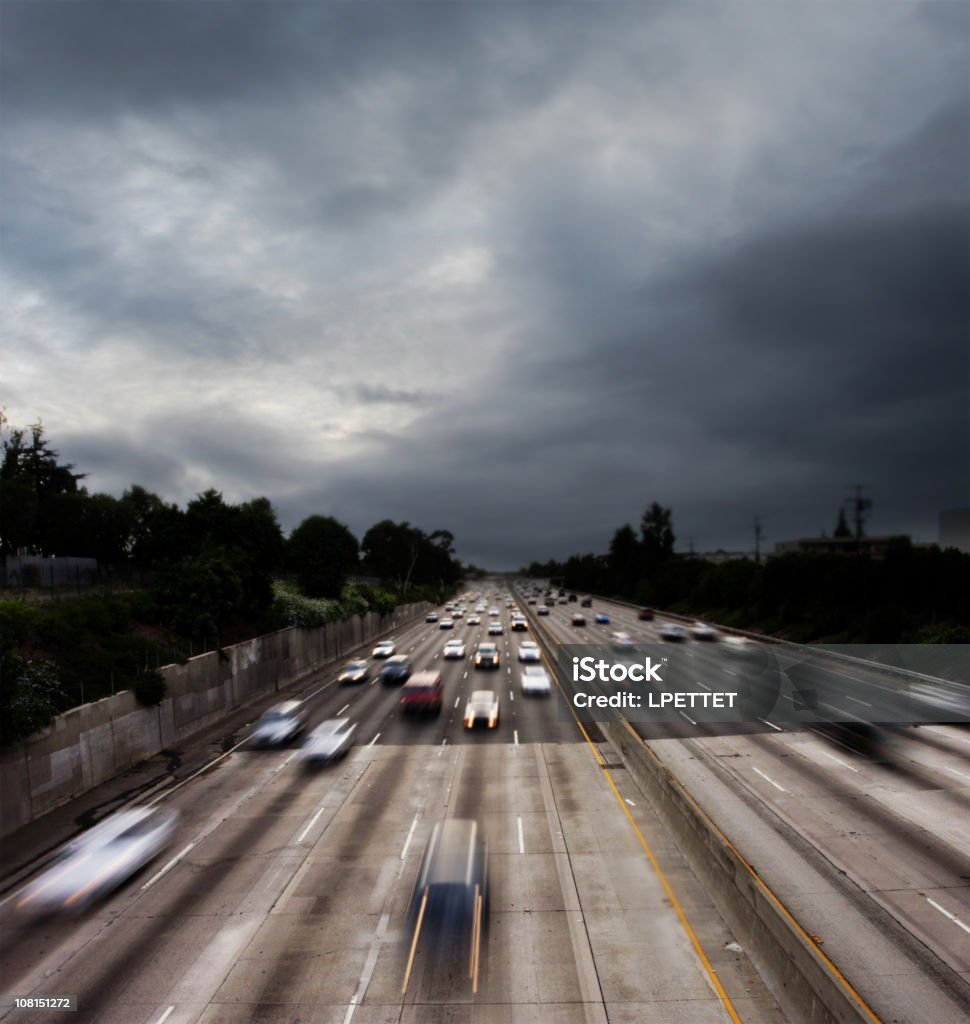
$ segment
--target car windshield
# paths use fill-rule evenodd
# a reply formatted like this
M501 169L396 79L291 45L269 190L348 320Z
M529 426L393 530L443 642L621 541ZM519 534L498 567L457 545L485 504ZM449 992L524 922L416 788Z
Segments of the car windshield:
M357 671L367 666L364 662L356 661L348 663L345 667L345 671Z
M387 665L396 667L405 665L407 662L406 656L394 656L388 660Z

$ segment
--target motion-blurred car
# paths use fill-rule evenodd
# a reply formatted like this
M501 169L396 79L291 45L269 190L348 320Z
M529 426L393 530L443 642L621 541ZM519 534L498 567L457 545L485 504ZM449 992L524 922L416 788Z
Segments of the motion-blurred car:
M269 708L257 722L250 739L250 745L257 747L278 746L285 744L304 732L307 726L307 712L302 701L287 701Z
M654 621L654 611L648 608L640 608L638 612L638 619L642 621Z
M495 617L499 615L499 609L496 607L491 607L488 613L490 617Z
M549 675L543 667L534 665L528 665L521 670L521 690L524 695L547 695L551 693L551 680Z
M500 622L494 622L489 625L487 633L491 636L504 635L504 629Z
M346 684L350 683L357 684L365 682L369 676L369 667L366 661L355 660L347 663L339 673L336 680L340 684Z
M537 642L533 641L522 641L519 646L518 653L518 660L521 662L541 662L541 653Z
M454 629L454 621L452 617L447 617L442 619L439 623L439 629Z
M704 641L716 641L718 637L717 631L711 626L702 622L696 621L691 628L691 635L695 640Z
M444 659L464 659L466 650L465 643L461 640L450 640L444 645L443 652Z
M479 643L474 659L474 667L477 669L496 669L500 667L500 656L497 647L494 643Z
M459 607L454 610L453 615L455 619L459 618L463 618L465 615L465 610L463 607Z
M405 684L402 692L401 703L402 714L432 714L436 715L440 713L442 698L442 680L440 672L432 671L421 671L413 674Z
M429 612L426 616L425 623L436 623L438 620L438 616L436 612Z
M595 615L594 619L595 623L600 624L610 624L610 617L606 613L600 612Z
M680 642L687 640L687 633L683 626L675 623L665 623L661 628L660 633L661 639L668 642Z
M171 843L178 817L177 810L141 807L127 810L107 818L67 845L48 869L21 891L14 906L18 914L31 915L79 912L109 894L163 851Z
M385 640L377 643L372 652L373 658L387 658L395 654L396 648L394 641L390 640Z
M626 651L635 646L634 638L628 632L613 632L611 639L611 645L614 650L622 651Z
M539 616L549 616L549 610L548 606L544 605L538 605L536 611Z
M592 607L592 598L587 596L580 600L580 607Z
M380 674L382 682L386 684L395 684L404 683L410 677L412 669L410 659L405 655L395 655L390 657L382 668Z
M304 764L310 765L326 763L346 755L350 748L356 724L345 718L337 718L324 721L308 734L300 751L299 758Z
M466 619L467 625L472 626L481 625L481 619L479 615L473 614Z
M511 631L528 631L528 623L524 616L518 615L520 616L514 616L511 620Z
M586 617L578 613L571 616L570 622L573 627L586 627Z
M499 698L495 691L489 690L473 691L467 701L464 716L464 728L471 729L480 722L486 724L488 728L494 728L498 725L499 717Z

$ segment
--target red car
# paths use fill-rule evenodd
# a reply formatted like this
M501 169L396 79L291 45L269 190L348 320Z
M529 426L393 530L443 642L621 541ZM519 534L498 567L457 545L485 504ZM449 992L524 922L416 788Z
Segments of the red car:
M405 684L402 692L401 703L402 714L432 714L436 715L440 713L442 700L442 680L440 672L422 671L412 675Z
M650 621L654 620L654 611L648 608L641 608L638 612L638 619L642 621Z

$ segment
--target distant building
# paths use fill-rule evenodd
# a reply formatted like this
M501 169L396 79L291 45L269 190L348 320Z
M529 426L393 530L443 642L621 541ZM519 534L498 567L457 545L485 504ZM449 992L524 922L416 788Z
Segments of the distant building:
M900 540L912 541L907 535L890 535L888 536L863 536L858 542L855 537L829 537L807 538L780 542L775 545L774 553L775 557L794 553L854 555L858 553L875 558L884 557L891 542Z
M939 520L939 544L941 548L953 547L965 553L970 553L970 508L959 508L940 512Z
M730 561L750 559L753 560L753 553L749 551L727 551L723 549L718 549L714 551L693 553L692 557L712 563L719 564Z

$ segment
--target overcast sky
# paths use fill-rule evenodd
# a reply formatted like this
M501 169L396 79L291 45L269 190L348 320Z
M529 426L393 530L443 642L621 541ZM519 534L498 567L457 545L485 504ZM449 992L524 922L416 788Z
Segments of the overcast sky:
M454 532L460 557L497 569L607 547L613 531L655 501L672 508L679 548L753 548L753 517L760 514L768 543L833 530L840 505L858 482L874 504L868 532L905 531L935 541L939 510L970 504L970 112L970 5L942 2L404 3L0 3L0 406L15 427L41 419L54 446L87 475L88 490L118 494L135 482L180 505L211 486L233 501L269 496L287 533L310 513L337 515L359 535L383 517Z

